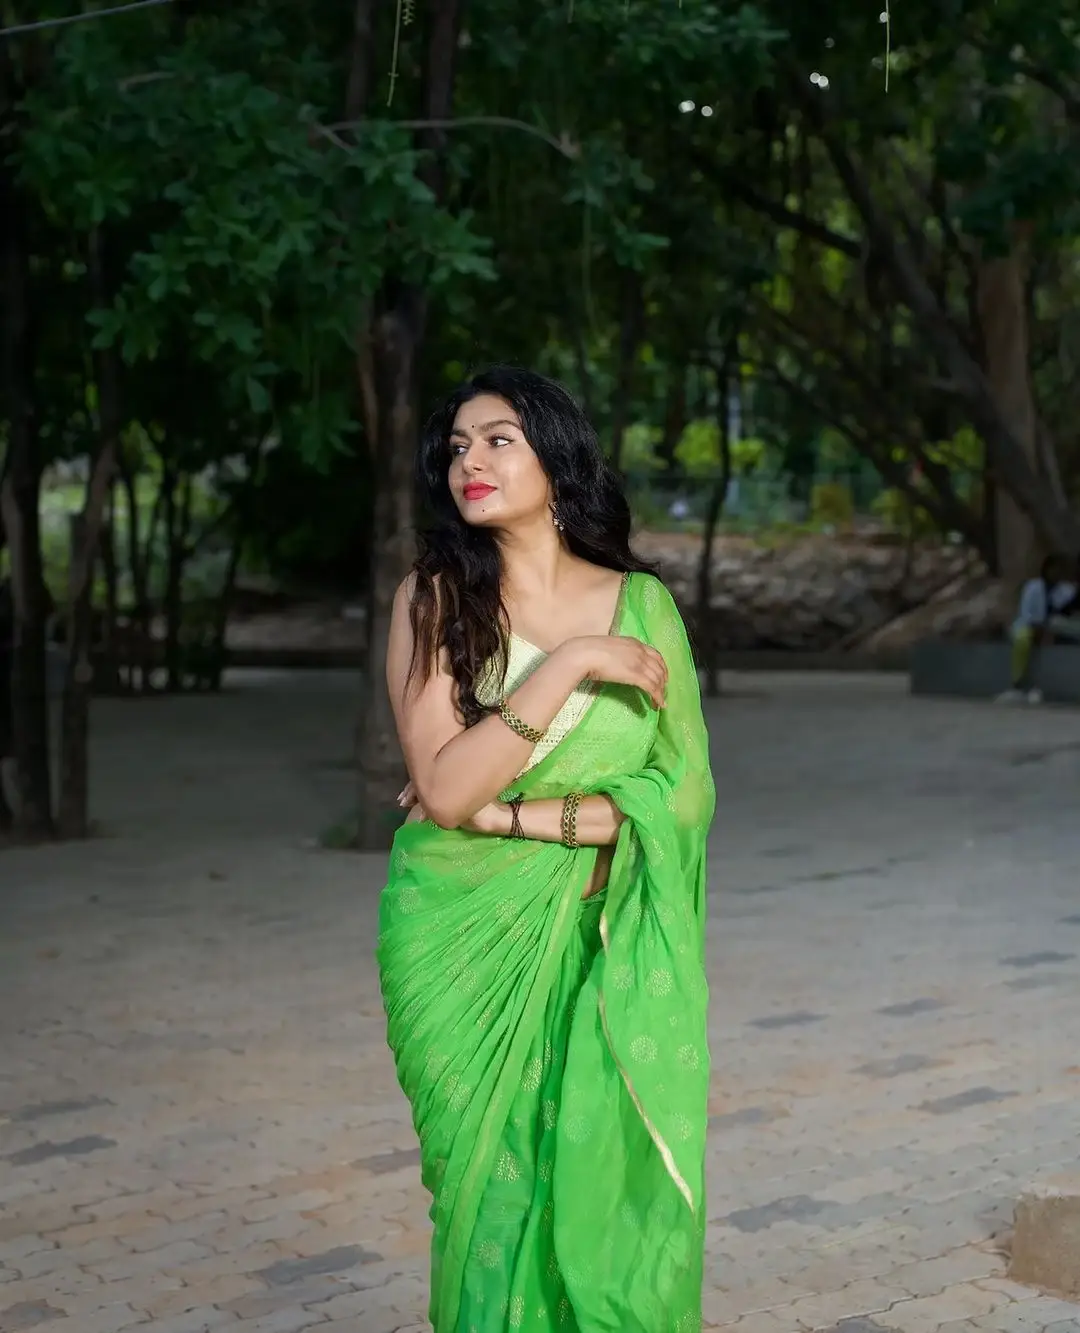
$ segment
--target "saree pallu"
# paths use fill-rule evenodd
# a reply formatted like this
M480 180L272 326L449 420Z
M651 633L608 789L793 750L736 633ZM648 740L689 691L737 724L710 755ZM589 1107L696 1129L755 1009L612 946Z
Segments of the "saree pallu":
M709 1074L704 956L705 843L715 801L696 672L681 618L666 588L650 575L633 574L625 585L613 632L641 638L661 651L670 672L666 707L657 714L636 689L603 685L567 735L513 784L528 799L563 796L571 790L606 794L624 815L605 891L583 902L597 850L443 830L427 822L405 824L396 836L380 912L379 963L390 1045L420 1140L422 1179L432 1196L431 1322L436 1333L697 1333L700 1322L704 1221L704 1154Z

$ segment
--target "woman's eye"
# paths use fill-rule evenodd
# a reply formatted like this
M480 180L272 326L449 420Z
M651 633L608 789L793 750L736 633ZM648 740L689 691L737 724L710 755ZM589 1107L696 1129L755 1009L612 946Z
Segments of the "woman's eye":
M490 442L493 446L503 445L507 445L511 443L510 438L505 436L498 435L491 437Z
M458 444L451 444L450 449L450 453L451 457L460 457L466 450L465 446Z

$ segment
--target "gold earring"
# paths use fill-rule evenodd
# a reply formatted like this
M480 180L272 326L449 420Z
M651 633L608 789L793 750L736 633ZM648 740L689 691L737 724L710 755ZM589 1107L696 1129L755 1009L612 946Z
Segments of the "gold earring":
M550 505L554 526L560 532L564 530L564 524L560 516L556 503L552 502Z

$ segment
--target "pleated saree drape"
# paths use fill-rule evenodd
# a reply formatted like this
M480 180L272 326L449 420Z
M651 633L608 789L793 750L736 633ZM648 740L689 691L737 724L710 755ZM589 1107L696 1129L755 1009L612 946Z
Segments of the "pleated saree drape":
M697 678L682 621L666 588L650 575L634 574L626 581L613 632L638 637L659 649L669 668L668 704L658 715L636 689L603 685L565 737L514 784L529 800L580 791L607 794L625 815L604 893L582 902L597 852L440 829L427 822L405 824L396 836L380 912L379 964L391 1046L421 1144L423 1182L432 1195L433 1240L430 1318L436 1333L548 1333L695 1333L699 1329L705 1211L703 1169L709 1070L704 959L705 843L715 801Z

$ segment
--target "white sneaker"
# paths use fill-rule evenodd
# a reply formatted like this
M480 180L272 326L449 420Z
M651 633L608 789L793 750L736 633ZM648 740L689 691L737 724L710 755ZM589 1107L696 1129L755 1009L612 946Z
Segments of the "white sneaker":
M1019 704L1025 702L1028 696L1022 690L1015 688L1010 688L997 696L996 702L1002 704Z
M1026 702L1030 705L1036 706L1042 704L1044 699L1042 690L1036 687L1029 690L1026 697Z

